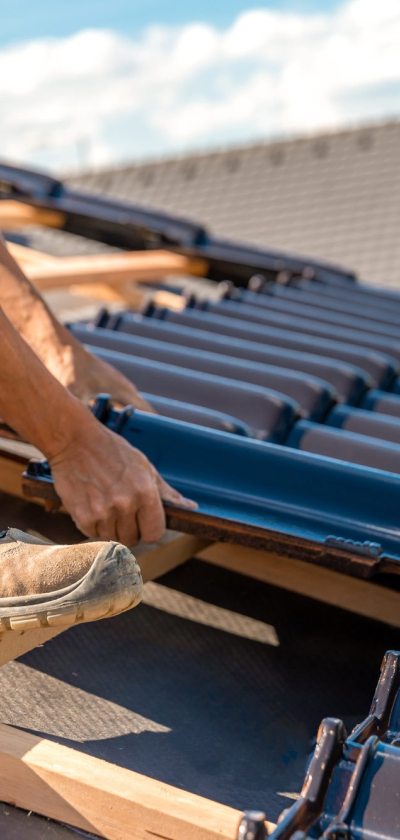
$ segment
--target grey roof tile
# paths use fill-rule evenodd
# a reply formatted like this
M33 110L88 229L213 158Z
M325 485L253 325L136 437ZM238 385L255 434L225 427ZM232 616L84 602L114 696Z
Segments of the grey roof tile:
M400 217L400 122L394 121L323 135L248 146L120 167L96 173L86 173L68 180L78 187L142 204L147 207L185 214L206 225L216 234L298 252L347 264L356 270L364 279L389 285L400 284L400 246L398 233ZM32 233L32 245L58 254L92 252L99 252L103 246L53 231Z

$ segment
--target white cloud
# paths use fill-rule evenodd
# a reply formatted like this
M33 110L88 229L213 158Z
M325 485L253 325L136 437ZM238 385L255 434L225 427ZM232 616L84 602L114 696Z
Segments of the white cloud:
M400 0L348 0L332 11L322 14L305 14L259 8L240 14L229 29L221 31L202 23L173 28L153 26L139 39L130 39L112 31L88 29L68 38L36 40L0 50L0 154L10 159L61 168L108 163L131 158L251 138L337 126L350 121L399 114L400 90Z

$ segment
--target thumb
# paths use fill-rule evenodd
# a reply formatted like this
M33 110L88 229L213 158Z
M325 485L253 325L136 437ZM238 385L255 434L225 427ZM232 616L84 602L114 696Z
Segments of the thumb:
M156 477L157 484L161 498L164 500L180 506L192 509L198 509L198 504L194 501L185 497L167 483L157 473L157 479Z

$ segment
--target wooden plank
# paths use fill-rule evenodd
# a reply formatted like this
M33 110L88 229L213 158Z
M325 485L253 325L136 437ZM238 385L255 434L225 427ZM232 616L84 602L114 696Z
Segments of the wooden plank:
M73 277L73 285L68 285L69 292L74 295L104 302L119 303L123 306L127 305L136 309L141 308L151 297L157 305L180 310L184 308L186 303L184 298L171 292L163 291L153 291L143 286L125 280L111 285L106 282L94 282L89 278L88 282L76 283ZM13 242L6 242L9 252L28 276L34 273L35 266L39 271L44 267L46 272L58 274L64 271L64 258L59 258ZM44 281L36 278L35 285L47 285L50 281L47 275ZM58 281L55 288L59 288Z
M140 543L132 549L140 565L144 582L152 581L157 578L180 565L210 545L210 540L204 539L194 535L184 534L174 531L168 530L163 538L157 543L151 545L144 543Z
M2 440L0 452L0 491L21 499L24 498L22 487L22 473L26 466L27 462L32 455L30 454L25 457L24 454L15 455L13 451L16 445L22 451L21 447L28 445L16 443L13 441L6 441ZM43 499L35 499L35 503L45 507L47 502Z
M151 296L157 305L180 310L186 306L184 298L174 293L160 290L155 292L143 286L125 281L112 286L104 282L84 282L76 284L74 279L74 284L68 287L71 294L90 297L91 299L128 304L137 308L143 305ZM58 270L65 258L59 258L31 248L12 242L6 242L8 250L21 267L29 276L32 266L46 266L46 270Z
M8 250L15 260L21 265L31 264L32 265L41 265L45 263L52 264L60 259L59 258L31 248L12 242L7 241L6 244ZM1 203L0 205L0 211L1 209Z
M128 281L145 282L164 278L169 275L193 275L204 276L207 271L207 264L204 260L191 258L168 251L156 250L152 251L121 252L87 256L65 257L52 264L26 266L28 277L42 290L60 288L79 283L91 284L106 283L112 285L118 285Z
M10 200L0 200L0 230L6 230L8 231L31 225L42 225L55 228L59 228L63 227L65 218L63 214L58 211L39 208L21 202Z
M28 631L24 630L19 631L15 630L9 631L5 631L0 634L0 667L7 663L20 657L29 651L44 644L51 639L68 629L67 627L63 628L47 628L33 629Z
M131 284L121 284L117 286L111 286L105 283L83 283L72 285L68 287L68 291L73 295L89 298L91 301L96 300L111 303L119 303L121 306L128 305L135 308L140 308L149 297L150 291L138 286L134 286Z
M0 800L16 805L110 840L142 840L151 837L175 840L234 840L241 815L239 811L98 759L11 727L0 725ZM272 823L267 826L272 831Z
M400 627L400 592L326 568L299 560L281 556L275 553L234 545L215 543L195 555L198 559L323 602L384 623L396 627Z
M136 309L142 307L145 303L151 299L156 305L180 311L186 307L186 301L184 297L176 294L172 291L154 290L141 284L131 283L126 282L112 286L105 283L87 283L69 285L68 290L71 294L82 297L115 303L119 303Z
M164 290L160 290L152 294L152 299L154 303L158 306L163 307L177 311L182 311L186 306L187 302L184 296L178 295L171 291L171 292Z

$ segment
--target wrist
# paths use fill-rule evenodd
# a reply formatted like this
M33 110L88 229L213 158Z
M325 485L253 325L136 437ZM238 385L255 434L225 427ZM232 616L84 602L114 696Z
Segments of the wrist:
M62 414L56 427L52 427L41 448L49 462L54 465L69 458L72 452L76 453L80 449L85 449L98 433L99 424L88 409L72 394L68 394L68 400L63 400Z
M50 373L66 388L71 388L76 380L80 367L86 363L87 352L83 346L82 347L66 329L64 333L53 335L49 341L46 336L40 347L36 347L35 350Z

